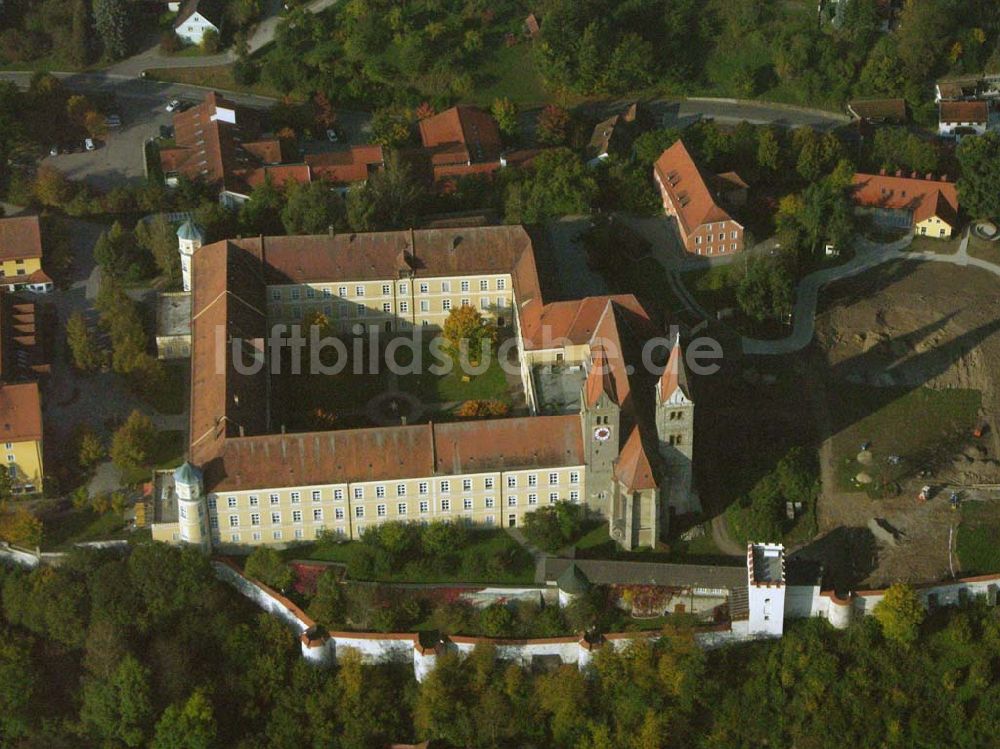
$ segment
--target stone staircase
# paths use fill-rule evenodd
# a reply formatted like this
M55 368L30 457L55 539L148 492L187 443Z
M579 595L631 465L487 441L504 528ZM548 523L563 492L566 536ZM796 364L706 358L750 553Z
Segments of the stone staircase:
M749 609L748 590L746 586L742 586L730 590L729 605L730 621L739 621L749 619Z

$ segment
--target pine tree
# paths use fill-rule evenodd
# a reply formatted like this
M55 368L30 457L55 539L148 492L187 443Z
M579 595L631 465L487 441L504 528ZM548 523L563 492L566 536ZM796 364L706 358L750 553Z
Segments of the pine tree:
M93 333L89 328L82 314L78 311L72 313L67 321L66 328L66 340L72 356L74 366L81 371L90 372L100 367L104 359L103 352L100 348Z
M69 49L70 60L76 67L84 67L90 62L89 31L90 19L86 0L74 0Z
M94 21L96 30L103 43L105 57L112 59L120 59L126 56L129 51L132 28L132 21L130 7L126 0L94 0Z

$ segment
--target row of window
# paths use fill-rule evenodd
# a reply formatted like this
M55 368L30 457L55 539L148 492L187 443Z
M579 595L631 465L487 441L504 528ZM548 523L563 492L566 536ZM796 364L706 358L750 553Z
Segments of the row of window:
M725 233L720 233L718 236L718 242L724 242L726 238ZM732 231L730 237L730 238L734 240L738 238L738 231ZM695 239L696 244L702 244L703 238L700 234ZM708 235L704 237L706 243L712 241L712 235Z
M486 297L481 297L479 304L481 309L487 311L494 309L503 309L507 306L505 297L497 297L493 299ZM453 310L453 300L449 298L441 300L440 310L432 310L430 300L421 300L419 304L419 312L428 313L434 311L442 311L447 312ZM364 303L356 303L354 317L365 317L376 311ZM408 314L411 308L408 301L399 301L398 306L398 314ZM326 317L336 317L336 309L331 305L323 305L322 312ZM293 319L301 319L303 312L301 306L295 305L290 309ZM382 307L382 314L394 314L392 302L383 302ZM465 307L471 306L471 300L463 297L460 301L460 306Z
M715 248L711 245L707 247L706 254L709 255L713 255ZM717 250L721 253L725 253L726 249L725 245L719 245ZM737 243L733 243L729 247L730 251L737 251ZM698 248L698 254L701 255L701 248Z
M478 279L478 291L506 290L506 279L498 278L491 284L490 279ZM333 287L324 287L318 290L313 287L305 287L305 298L310 299L319 296L323 298L333 298ZM452 281L446 280L437 282L437 287L440 293L452 293ZM473 289L472 281L462 279L459 283L459 292L469 292ZM297 286L289 290L289 299L296 300L302 298L302 289ZM337 286L337 296L341 298L349 298L349 287L345 285ZM282 289L277 287L271 287L271 298L276 301L282 300L283 296ZM367 288L363 285L359 284L354 287L354 297L365 297ZM418 287L421 294L431 293L431 282L421 282ZM386 283L381 286L382 296L392 296L392 284ZM409 291L408 283L400 282L398 288L398 295L407 295Z
M449 479L439 480L438 490L442 494L450 494L453 482ZM496 485L495 476L482 477L481 489L486 490L494 489ZM472 478L461 479L461 492L473 492L475 482ZM547 475L548 486L560 485L560 473L550 471ZM379 484L374 487L376 499L387 497L388 485ZM357 500L366 499L365 486L353 486L353 498ZM519 488L519 476L512 474L506 477L506 488ZM407 483L396 483L394 490L397 497L407 496L408 488ZM539 486L539 474L531 473L525 477L527 487ZM418 495L428 495L430 490L430 481L420 481L417 487ZM239 497L229 495L225 500L227 508L234 509L240 506ZM336 487L332 492L333 500L342 502L345 498L345 489ZM316 489L309 492L312 502L319 502L323 500L324 491ZM580 471L570 471L568 476L570 485L578 485L580 481ZM281 496L277 492L268 494L268 503L273 506L281 504ZM302 499L302 491L291 491L288 496L292 504L300 503ZM247 499L249 507L259 507L261 500L260 495L249 495ZM210 509L217 509L218 499L210 496L208 503ZM313 510L321 513L323 510Z

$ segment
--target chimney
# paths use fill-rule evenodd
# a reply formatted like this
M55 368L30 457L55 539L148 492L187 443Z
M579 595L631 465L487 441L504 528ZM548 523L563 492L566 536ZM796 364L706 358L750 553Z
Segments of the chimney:
M940 178L941 183L942 182L948 182L949 180L948 175L946 174L942 174Z
M886 174L886 170L885 168L881 168L879 171L879 175L881 176L885 176Z
M328 225L328 233L331 238L335 235L335 228L333 224L332 223Z
M931 173L926 173L924 179L929 181L933 179L933 174Z
M911 174L911 178L913 179L917 179L918 177L918 175L916 171L913 171Z
M895 176L898 177L902 177L902 170L898 169L897 169L895 173Z

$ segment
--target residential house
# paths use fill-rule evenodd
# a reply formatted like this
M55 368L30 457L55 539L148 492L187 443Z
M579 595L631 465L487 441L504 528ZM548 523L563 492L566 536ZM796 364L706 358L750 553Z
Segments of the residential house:
M42 413L40 390L37 382L8 383L0 383L0 441L3 445L4 464L12 481L15 493L33 493L43 491L44 482Z
M970 135L983 135L989 127L989 102L982 100L960 101L946 100L939 103L939 122L938 133L940 137L948 137L959 138Z
M744 250L744 226L731 215L722 204L737 205L746 200L746 183L732 171L721 175L713 175L702 170L692 157L682 140L678 141L664 152L654 165L654 178L659 188L666 213L675 218L684 248L689 253L706 256L732 254ZM723 194L731 194L730 200L724 200Z
M8 218L0 218L0 286L10 292L23 290L38 293L47 293L54 288L53 281L42 268L43 248L40 220L38 216L20 216Z
M217 6L209 0L187 0L180 9L174 23L174 31L185 43L197 45L201 44L207 31L220 34L221 14Z
M899 98L886 98L884 99L873 99L855 100L848 103L847 108L852 118L875 125L886 124L904 124L907 120L907 105L905 99Z
M532 40L538 39L540 35L540 19L536 14L531 13L524 19L523 28L525 36Z
M645 130L650 124L645 112L638 103L634 102L622 111L598 123L594 127L587 150L588 166L595 166L608 158L613 154L624 158L630 154L635 138Z
M912 230L915 235L943 238L950 238L959 226L959 202L955 184L944 177L935 180L930 173L922 179L915 173L905 177L900 171L893 175L883 173L877 174L855 173L852 182L852 197L855 205L871 216L880 225L892 228Z

